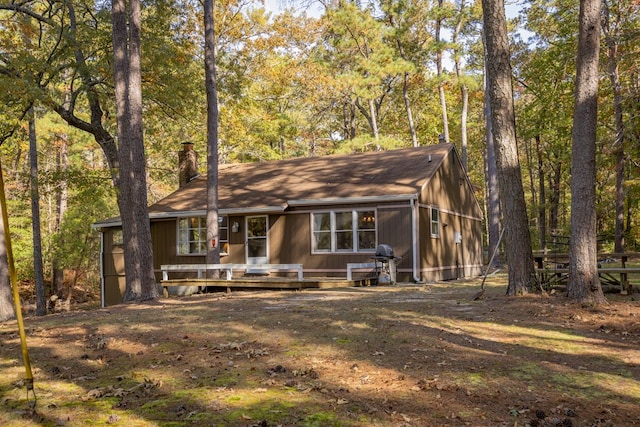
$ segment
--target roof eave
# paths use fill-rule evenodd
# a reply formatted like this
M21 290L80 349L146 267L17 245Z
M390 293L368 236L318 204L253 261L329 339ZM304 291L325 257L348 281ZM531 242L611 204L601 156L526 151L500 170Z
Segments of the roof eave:
M280 213L284 211L287 207L285 204L280 206L269 206L250 208L220 209L218 211L218 215L244 215L257 214ZM169 219L183 217L205 216L207 211L203 209L201 210L175 211L169 212L150 213L149 216L150 220L159 219ZM122 225L120 218L113 218L115 219L94 223L92 228L99 230L103 228L121 227Z
M316 206L323 205L337 205L354 204L384 202L392 202L416 200L418 196L417 192L410 194L389 195L377 196L365 196L357 197L335 198L306 199L290 200L286 201L290 207Z

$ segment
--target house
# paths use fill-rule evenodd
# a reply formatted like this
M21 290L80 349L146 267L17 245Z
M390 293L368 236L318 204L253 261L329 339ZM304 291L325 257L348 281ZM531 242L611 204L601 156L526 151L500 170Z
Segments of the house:
M370 263L379 244L390 245L397 258L397 280L416 282L451 279L479 275L482 269L482 211L453 144L440 143L416 148L239 164L219 165L219 202L221 262L247 264L302 264L304 277L346 277L348 263ZM206 177L197 176L193 163L197 157L189 143L180 153L180 189L149 207L154 261L158 282L161 278L161 264L204 264L206 245ZM121 224L117 218L94 225L102 234L103 305L119 303L124 289L124 267Z

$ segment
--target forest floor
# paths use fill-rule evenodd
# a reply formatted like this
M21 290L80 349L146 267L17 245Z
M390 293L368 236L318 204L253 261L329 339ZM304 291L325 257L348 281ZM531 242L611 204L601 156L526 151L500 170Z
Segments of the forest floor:
M147 305L124 304L103 309L67 312L25 319L35 390L27 393L16 321L0 323L0 426L81 426L94 425L147 426L552 426L640 426L640 294L608 294L609 305L596 309L568 302L561 292L543 296L505 297L507 276L498 274L488 278L483 299L473 300L482 279L419 284L296 291L262 291L207 294L165 299Z

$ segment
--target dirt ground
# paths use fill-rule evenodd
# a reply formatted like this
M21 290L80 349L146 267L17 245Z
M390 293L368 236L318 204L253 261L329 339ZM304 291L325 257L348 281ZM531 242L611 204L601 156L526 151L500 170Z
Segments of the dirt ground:
M505 297L506 276L490 277L483 299L473 300L481 280L439 283L301 291L261 291L208 294L165 299L153 304L119 306L25 318L36 401L26 389L16 322L0 323L0 426L78 426L83 425L166 426L632 426L640 424L640 294L608 296L610 304L597 310L569 303L560 292L546 296Z

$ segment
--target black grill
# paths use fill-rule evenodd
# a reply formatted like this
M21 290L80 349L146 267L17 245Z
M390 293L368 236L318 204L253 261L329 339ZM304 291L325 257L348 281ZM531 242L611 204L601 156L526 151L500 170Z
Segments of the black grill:
M396 258L394 257L394 252L391 246L386 244L381 244L377 246L375 257L377 259L383 260Z
M375 254L372 258L376 261L376 272L378 272L378 263L380 263L380 270L378 276L378 283L385 283L396 284L396 276L397 262L400 258L395 256L394 252L391 246L386 244L381 244L377 246Z

